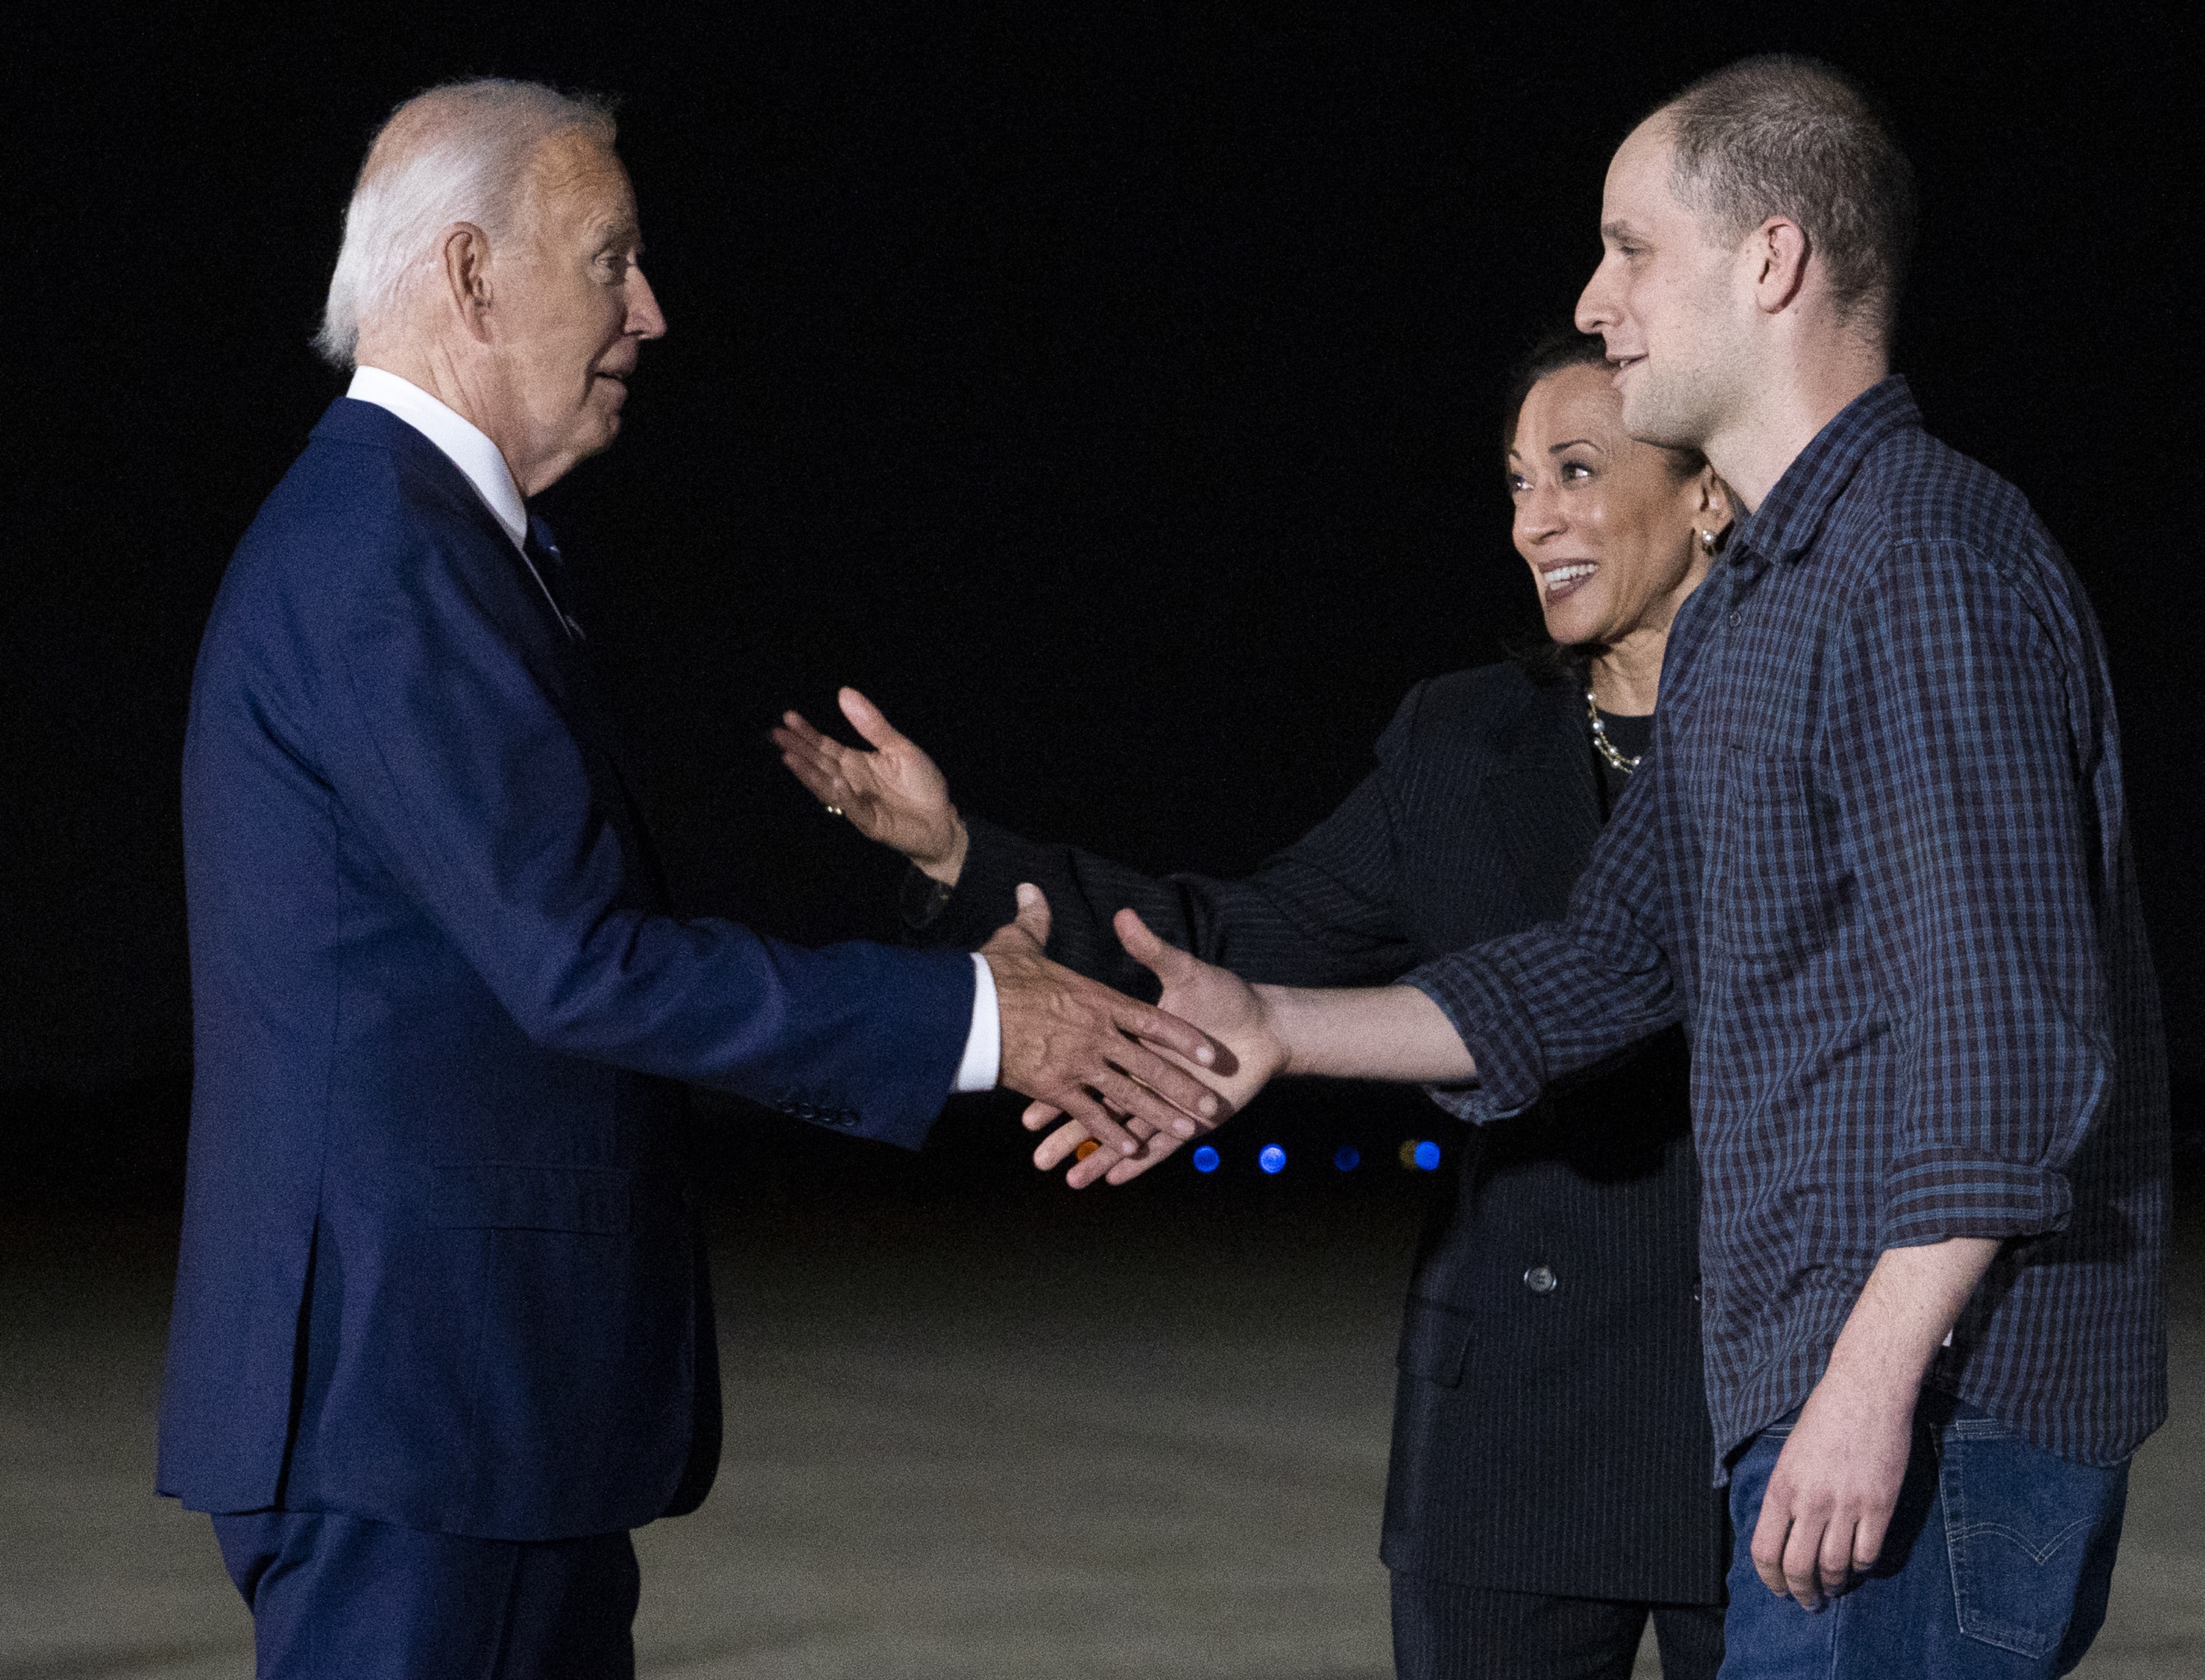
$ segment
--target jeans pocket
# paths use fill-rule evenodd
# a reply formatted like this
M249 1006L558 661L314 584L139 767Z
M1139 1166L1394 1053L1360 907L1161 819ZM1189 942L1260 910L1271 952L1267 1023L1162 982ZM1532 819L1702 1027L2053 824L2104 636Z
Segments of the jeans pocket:
M2101 1621L2125 1499L2127 1464L2101 1468L2077 1464L2031 1446L1989 1418L1961 1418L1943 1430L1938 1477L1958 1628L1968 1637L2039 1660L2078 1635L2086 1643Z

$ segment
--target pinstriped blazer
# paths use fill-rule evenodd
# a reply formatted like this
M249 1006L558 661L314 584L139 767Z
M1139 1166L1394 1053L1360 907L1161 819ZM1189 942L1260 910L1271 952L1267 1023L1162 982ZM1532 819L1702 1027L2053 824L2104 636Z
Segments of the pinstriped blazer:
M1425 1231L1404 1317L1382 1555L1389 1568L1497 1589L1637 1600L1719 1603L1729 1550L1723 1498L1708 1484L1712 1443L1702 1382L1696 1252L1698 1182L1691 1146L1687 1055L1674 1030L1513 1119L1465 1134L1453 1190ZM1560 915L1600 829L1600 796L1579 696L1507 662L1431 680L1412 689L1376 747L1376 769L1325 822L1241 881L1144 875L1069 846L1037 845L978 818L959 887L937 909L914 871L905 916L930 939L978 944L1011 916L1017 882L1041 884L1055 912L1049 954L1075 969L1153 997L1154 981L1120 949L1108 920L1130 905L1162 936L1252 980L1304 985L1380 984L1430 959Z

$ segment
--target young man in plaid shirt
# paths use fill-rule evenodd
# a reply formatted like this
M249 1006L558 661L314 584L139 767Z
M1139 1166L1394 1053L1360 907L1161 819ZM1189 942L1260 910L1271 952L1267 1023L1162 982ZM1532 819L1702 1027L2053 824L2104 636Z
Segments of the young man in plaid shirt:
M2164 1259L2169 1168L2163 1042L2129 847L2113 703L2100 632L2077 579L2018 491L1930 438L1887 350L1914 219L1911 170L1858 90L1827 66L1772 57L1717 71L1653 114L1618 150L1605 185L1602 261L1578 304L1579 327L1603 335L1635 436L1703 452L1751 514L1672 627L1653 749L1607 831L1566 920L1442 959L1380 991L1315 992L1249 986L1160 945L1124 911L1120 936L1166 978L1162 1006L1211 1029L1239 1054L1239 1098L1278 1072L1419 1080L1472 1121L1520 1112L1547 1086L1679 1019L1693 1036L1709 1398L1736 1529L1726 1675L2049 1677L2073 1667L2101 1624L2133 1451L2165 1416ZM1132 1162L1095 1155L1072 1176L1123 1182L1177 1145L1161 1137Z

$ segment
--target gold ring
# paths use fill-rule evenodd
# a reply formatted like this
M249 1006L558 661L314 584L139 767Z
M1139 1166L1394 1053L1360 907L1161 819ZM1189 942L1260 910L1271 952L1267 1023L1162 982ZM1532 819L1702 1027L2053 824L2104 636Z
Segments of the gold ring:
M831 804L824 805L824 809L829 815L840 818L843 816L844 813L841 807Z

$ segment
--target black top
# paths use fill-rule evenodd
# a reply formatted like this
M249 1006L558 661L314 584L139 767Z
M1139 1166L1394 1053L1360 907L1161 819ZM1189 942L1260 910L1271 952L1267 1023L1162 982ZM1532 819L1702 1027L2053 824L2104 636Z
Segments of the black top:
M1652 745L1653 715L1632 715L1609 713L1603 709L1600 712L1602 730L1610 745L1626 760L1641 759ZM1600 781L1603 822L1612 812L1630 782L1631 772L1617 768L1591 744L1592 760ZM1590 745L1590 731L1588 724L1588 740Z
M1511 1119L1466 1134L1453 1198L1439 1208L1421 1245L1405 1316L1382 1555L1390 1567L1489 1588L1632 1600L1720 1603L1729 1546L1723 1498L1707 1485L1712 1440L1702 1389L1697 1289L1697 1177L1689 1137L1688 1072L1681 1034L1672 1031ZM1308 985L1383 984L1422 961L1560 916L1599 832L1603 806L1581 686L1538 682L1506 663L1433 680L1412 690L1377 745L1377 768L1329 817L1242 881L1144 875L1071 847L1037 845L976 817L963 876L943 903L914 870L905 910L934 939L975 946L1012 916L1017 882L1039 883L1053 906L1052 957L1132 992L1155 996L1153 978L1123 953L1108 923L1118 907L1132 905L1161 936L1257 981ZM1633 751L1641 720L1616 719L1619 748Z

